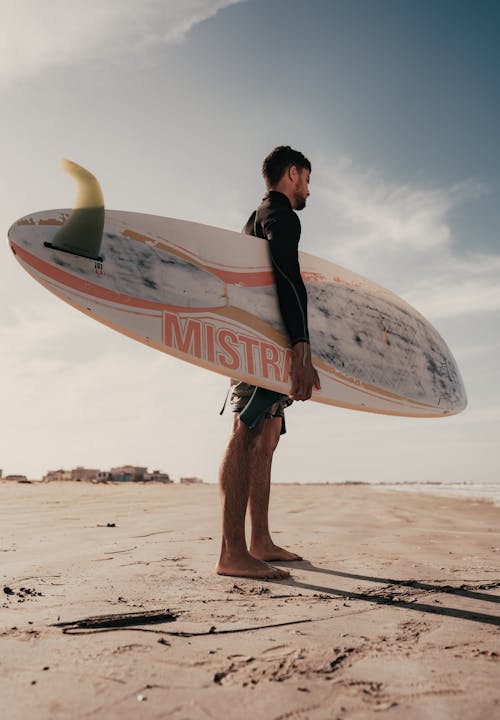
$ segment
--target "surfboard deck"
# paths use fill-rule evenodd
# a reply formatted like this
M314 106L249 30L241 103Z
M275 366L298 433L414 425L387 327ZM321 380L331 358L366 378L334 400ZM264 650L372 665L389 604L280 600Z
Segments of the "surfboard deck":
M70 208L35 212L18 220L8 231L10 246L21 266L46 288L66 302L109 327L147 345L201 367L279 392L288 393L290 353L277 302L266 240L179 219L106 209L99 260L48 247L70 215ZM306 253L300 253L301 270L308 294L308 310L313 361L321 379L321 391L314 391L312 400L351 409L402 416L429 417L456 414L466 407L465 391L456 362L442 337L422 315L394 293L336 264Z

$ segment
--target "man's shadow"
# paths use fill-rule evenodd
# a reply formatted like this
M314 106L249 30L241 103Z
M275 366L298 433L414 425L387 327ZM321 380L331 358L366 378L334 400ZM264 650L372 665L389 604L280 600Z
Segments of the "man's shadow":
M334 597L340 597L383 605L387 605L419 612L424 612L469 620L477 622L500 626L500 616L479 612L458 609L441 605L434 605L405 600L400 596L388 593L384 594L381 588L377 591L364 593L301 582L291 577L277 581L281 585L286 585L299 589L313 590L315 592ZM407 588L428 593L453 595L489 603L500 603L500 596L480 592L476 590L500 587L500 582L485 583L476 587L469 588L464 583L461 587L424 583L412 579L401 580L363 575L334 570L316 566L305 560L292 563L272 563L281 566L287 566L331 576L340 577L393 586L397 588Z

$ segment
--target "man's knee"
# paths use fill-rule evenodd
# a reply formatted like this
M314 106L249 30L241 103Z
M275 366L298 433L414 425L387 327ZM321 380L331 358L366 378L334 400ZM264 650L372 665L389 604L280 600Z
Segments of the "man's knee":
M249 428L245 423L241 421L238 414L235 414L233 429L233 434L238 437L246 446L265 454L272 454L276 448L280 437L282 422L282 418L267 418L263 420L254 428Z
M282 418L277 417L264 420L259 427L261 431L260 432L257 442L262 453L272 455L274 452L278 444L281 432Z
M240 443L253 450L258 444L260 433L260 426L254 428L250 428L243 422L239 419L239 414L235 413L234 417L233 432L233 437L237 439Z

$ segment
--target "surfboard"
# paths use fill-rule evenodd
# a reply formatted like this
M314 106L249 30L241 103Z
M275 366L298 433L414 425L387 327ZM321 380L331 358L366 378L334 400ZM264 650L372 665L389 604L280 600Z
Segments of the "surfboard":
M93 174L66 160L65 168L76 178L79 190L74 208L37 211L17 220L8 231L9 246L23 268L53 294L104 325L163 352L203 368L286 394L290 391L290 350L280 314L266 240L235 232L184 220L132 212L105 209L101 190ZM308 311L313 362L321 379L321 390L312 392L314 401L362 411L413 417L436 417L456 414L466 407L466 393L455 359L440 334L422 315L390 290L330 261L302 252L300 256L301 272L308 292Z

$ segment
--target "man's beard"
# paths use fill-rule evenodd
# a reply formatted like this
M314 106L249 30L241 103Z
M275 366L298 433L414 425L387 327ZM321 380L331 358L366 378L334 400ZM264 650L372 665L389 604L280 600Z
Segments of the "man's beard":
M298 211L299 211L305 208L306 204L306 199L303 195L295 194L295 199L294 197L295 202L295 206L294 209Z

